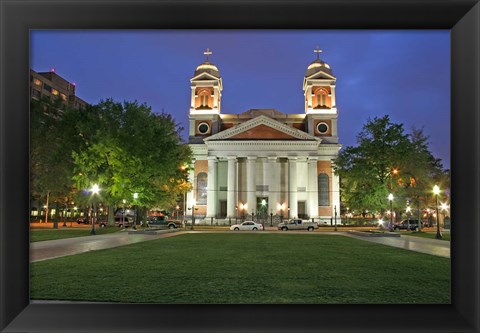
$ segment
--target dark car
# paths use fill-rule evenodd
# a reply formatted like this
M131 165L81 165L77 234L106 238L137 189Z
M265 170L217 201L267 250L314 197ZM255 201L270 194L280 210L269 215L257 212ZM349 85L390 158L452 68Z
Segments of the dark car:
M85 217L79 217L77 220L77 224L89 224L89 222L87 218Z
M414 231L418 230L419 226L418 220L414 219L406 219L397 224L396 223L393 227L394 230L410 230Z

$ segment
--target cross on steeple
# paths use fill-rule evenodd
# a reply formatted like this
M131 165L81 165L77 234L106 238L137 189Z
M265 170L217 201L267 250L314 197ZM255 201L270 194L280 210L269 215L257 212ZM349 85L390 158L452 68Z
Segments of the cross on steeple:
M317 60L319 60L319 56L322 51L317 44L315 51L314 49L314 53L318 54L317 55Z
M212 53L208 47L204 53L205 56L206 54L206 62L210 61L209 60L209 55L213 54Z

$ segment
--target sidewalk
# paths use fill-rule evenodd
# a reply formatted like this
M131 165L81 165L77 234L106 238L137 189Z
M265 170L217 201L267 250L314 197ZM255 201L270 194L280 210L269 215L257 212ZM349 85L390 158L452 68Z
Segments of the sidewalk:
M423 253L447 258L450 258L450 241L439 240L419 237L413 236L401 235L401 237L369 237L357 236L353 234L344 233L344 236L385 245Z
M152 234L130 234L127 232L120 232L109 234L91 236L68 238L56 240L50 240L30 243L30 262L34 262L87 252L116 247L152 240L180 235L183 233L165 231L164 233Z

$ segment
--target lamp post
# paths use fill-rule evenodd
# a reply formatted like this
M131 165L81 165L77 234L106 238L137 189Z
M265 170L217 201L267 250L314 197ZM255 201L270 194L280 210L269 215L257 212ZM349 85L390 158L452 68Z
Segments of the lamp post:
M134 216L133 227L131 227L135 230L136 230L137 216L137 208L136 201L138 198L138 193L133 193L134 203L135 203L134 208Z
M391 192L388 197L388 198L390 202L390 218L389 231L393 231L393 195Z
M195 200L192 200L192 221L191 230L194 230L195 218L194 216L195 206L196 203Z
M126 201L125 199L121 200L123 201L123 205L122 218L122 226L125 226L125 207Z
M346 219L346 223L348 226L349 222L349 207L347 207L346 210L347 210Z
M438 185L436 185L433 187L433 191L435 195L436 199L436 219L437 229L435 238L438 239L442 239L442 235L440 229L439 219L438 204L438 195L440 192Z
M90 233L93 235L96 235L95 224L96 222L97 212L96 197L98 193L100 190L98 184L94 184L92 187L91 191L93 196L94 216L92 224L92 228Z
M407 203L406 211L407 215L407 230L410 230L410 216L411 208L408 202Z
M337 231L337 206L335 202L334 207L334 231Z

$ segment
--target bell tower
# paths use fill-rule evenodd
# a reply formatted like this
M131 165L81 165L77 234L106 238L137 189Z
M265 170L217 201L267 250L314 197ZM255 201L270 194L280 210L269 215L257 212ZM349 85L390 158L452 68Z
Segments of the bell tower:
M304 100L306 117L307 123L308 133L322 138L322 143L338 143L337 121L336 92L335 94L336 79L329 65L320 59L320 53L323 51L318 47L314 50L317 59L308 66L303 82Z
M189 114L189 134L190 140L197 138L202 138L217 133L219 129L219 120L221 109L221 93L223 89L222 79L218 69L214 64L209 61L209 57L213 54L208 47L204 53L206 60L197 67L192 78L190 79L191 85L191 102Z

